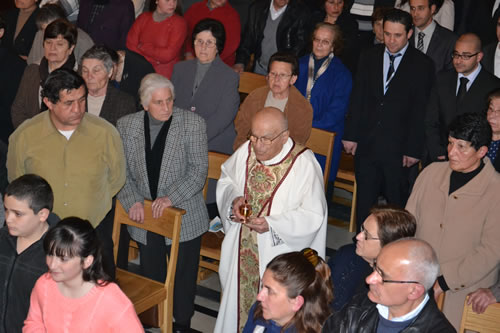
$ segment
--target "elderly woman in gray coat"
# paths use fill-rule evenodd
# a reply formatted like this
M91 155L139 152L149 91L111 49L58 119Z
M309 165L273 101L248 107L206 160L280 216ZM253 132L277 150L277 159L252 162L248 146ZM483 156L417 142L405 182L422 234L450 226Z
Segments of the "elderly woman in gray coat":
M125 185L117 196L132 220L141 223L144 218L144 200L152 200L153 218L159 218L165 208L173 206L187 210L182 223L174 295L174 306L175 330L189 329L191 317L194 313L194 301L201 240L201 235L208 230L208 216L202 194L202 190L207 175L208 161L206 127L203 118L194 113L173 106L175 95L174 87L168 79L155 73L144 76L139 92L144 110L119 119L117 127L123 141L127 165L127 177ZM170 240L159 235L129 226L130 235L139 244L142 275L161 282L165 282L166 272L165 256L169 248Z
M195 112L204 118L207 124L208 150L229 154L233 154L232 143L235 138L234 119L238 110L240 99L238 91L239 77L235 72L220 59L219 54L223 51L225 40L225 33L224 26L219 21L212 19L203 19L193 29L192 38L196 59L179 62L174 67L172 78L172 82L176 88L177 94L175 101L175 105L181 108Z

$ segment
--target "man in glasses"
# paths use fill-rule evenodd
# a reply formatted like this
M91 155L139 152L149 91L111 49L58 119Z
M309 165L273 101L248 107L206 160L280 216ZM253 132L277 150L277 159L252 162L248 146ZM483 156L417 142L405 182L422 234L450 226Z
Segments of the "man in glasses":
M235 128L237 135L232 148L235 150L246 141L250 128L252 118L256 112L266 107L273 107L282 111L288 120L289 130L289 134L294 141L300 144L305 144L309 138L312 126L313 114L312 106L294 85L297 79L299 72L299 65L296 57L290 53L278 52L271 56L267 72L267 85L256 89L249 94L241 105L235 120Z
M221 176L217 186L217 204L224 228L225 236L222 246L219 272L223 295L214 332L236 332L242 329L246 322L248 312L257 295L260 280L267 265L276 255L309 247L317 251L324 259L325 251L327 216L327 207L323 187L322 171L312 151L296 143L289 137L288 124L285 114L276 108L264 108L252 118L248 140L223 164Z
M439 271L439 266L436 254L432 248L427 242L413 238L404 238L391 243L383 247L373 266L373 272L366 278L366 282L369 286L369 294L357 296L340 311L333 314L326 322L323 328L323 332L333 332L337 333L350 332L440 332L444 333L456 331L438 308L432 296L428 294L436 279Z
M482 59L481 42L478 36L474 34L468 33L462 35L456 42L452 56L453 70L439 73L430 97L425 120L426 142L429 159L426 164L436 161L442 161L447 159L448 126L455 117L461 114L471 112L484 112L487 108L487 95L493 90L500 87L500 80L483 68L480 63Z

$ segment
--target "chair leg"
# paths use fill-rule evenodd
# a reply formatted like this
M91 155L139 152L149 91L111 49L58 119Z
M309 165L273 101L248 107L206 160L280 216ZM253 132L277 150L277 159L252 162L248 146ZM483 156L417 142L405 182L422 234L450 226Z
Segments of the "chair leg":
M351 207L351 213L349 227L349 232L356 232L356 227L357 229L356 222L356 213L357 193L357 185L356 181L354 181L354 185L352 202Z

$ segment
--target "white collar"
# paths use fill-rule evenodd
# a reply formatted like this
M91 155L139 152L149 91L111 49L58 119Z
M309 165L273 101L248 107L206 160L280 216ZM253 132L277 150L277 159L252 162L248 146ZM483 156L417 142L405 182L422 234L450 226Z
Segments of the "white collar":
M425 28L422 30L421 30L416 27L415 28L415 36L418 37L418 33L421 32L422 32L427 36L431 37L436 27L436 23L433 19L429 25Z
M284 6L278 10L276 10L273 4L274 2L274 0L271 0L270 7L270 12L272 20L276 20L286 9L288 5L288 4Z
M390 319L390 321L395 322L401 322L409 320L417 316L421 311L428 301L429 300L429 296L426 292L426 295L422 302L414 309L408 313L402 316ZM377 304L376 306L379 313L382 317L388 320L389 316L389 308L386 306L381 304Z

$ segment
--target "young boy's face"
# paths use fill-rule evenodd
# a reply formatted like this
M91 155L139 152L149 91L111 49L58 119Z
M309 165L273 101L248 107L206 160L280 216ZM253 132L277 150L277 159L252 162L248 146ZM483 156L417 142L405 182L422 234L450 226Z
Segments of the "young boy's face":
M40 228L40 224L46 221L48 214L48 209L41 209L36 215L34 212L29 206L27 200L19 200L15 197L5 195L4 199L5 215L6 224L8 228L10 235L18 237L28 238L36 232Z

